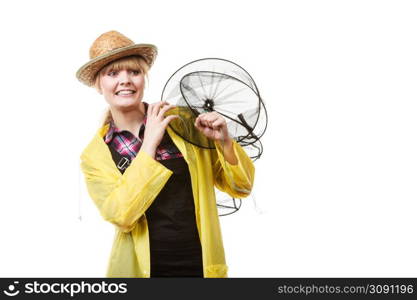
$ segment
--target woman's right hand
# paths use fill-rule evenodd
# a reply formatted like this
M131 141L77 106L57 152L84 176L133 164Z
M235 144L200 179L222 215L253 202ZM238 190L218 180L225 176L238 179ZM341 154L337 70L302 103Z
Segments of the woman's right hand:
M175 105L170 105L165 101L149 104L147 111L147 117L143 143L141 149L148 153L150 156L155 157L156 149L160 143L164 135L166 128L170 122L174 119L178 118L178 115L171 115L164 117L165 112L175 107Z

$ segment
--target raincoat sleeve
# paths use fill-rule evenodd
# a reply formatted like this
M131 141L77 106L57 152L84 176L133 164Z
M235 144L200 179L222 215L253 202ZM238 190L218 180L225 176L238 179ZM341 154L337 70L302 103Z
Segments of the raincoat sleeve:
M231 197L238 198L243 198L248 196L251 192L254 180L255 169L252 161L241 146L237 142L233 140L233 150L239 162L235 165L228 163L223 154L223 150L221 145L215 142L216 151L213 151L213 173L215 185L219 190L228 193Z
M88 192L104 219L112 223L124 232L129 232L136 226L137 220L141 217L157 196L168 180L173 172L149 156L145 151L140 151L136 157L125 171L123 175L116 169L112 169L99 161L81 155L81 168L85 177Z

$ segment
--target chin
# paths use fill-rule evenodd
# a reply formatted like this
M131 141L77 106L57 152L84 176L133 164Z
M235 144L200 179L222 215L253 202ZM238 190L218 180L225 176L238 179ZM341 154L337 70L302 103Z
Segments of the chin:
M138 108L141 101L127 101L123 103L121 103L120 101L114 105L117 109L125 111L123 110L125 110L129 111Z

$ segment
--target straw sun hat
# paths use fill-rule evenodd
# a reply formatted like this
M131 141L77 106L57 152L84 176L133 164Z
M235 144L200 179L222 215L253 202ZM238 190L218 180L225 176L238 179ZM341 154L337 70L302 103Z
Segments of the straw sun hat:
M117 59L128 56L135 55L142 56L151 68L157 54L157 47L151 44L136 44L131 40L122 34L116 31L110 31L101 35L95 40L90 48L89 55L90 53L90 61L77 70L76 76L81 82L89 86L93 86L94 84L95 75L107 64Z

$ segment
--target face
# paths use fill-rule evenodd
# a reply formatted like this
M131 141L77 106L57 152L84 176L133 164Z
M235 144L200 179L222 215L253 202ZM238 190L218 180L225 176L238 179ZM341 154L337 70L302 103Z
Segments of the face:
M116 109L122 111L128 111L137 108L143 97L144 83L144 74L140 71L123 69L119 71L108 71L100 76L100 80L101 92L112 109Z

